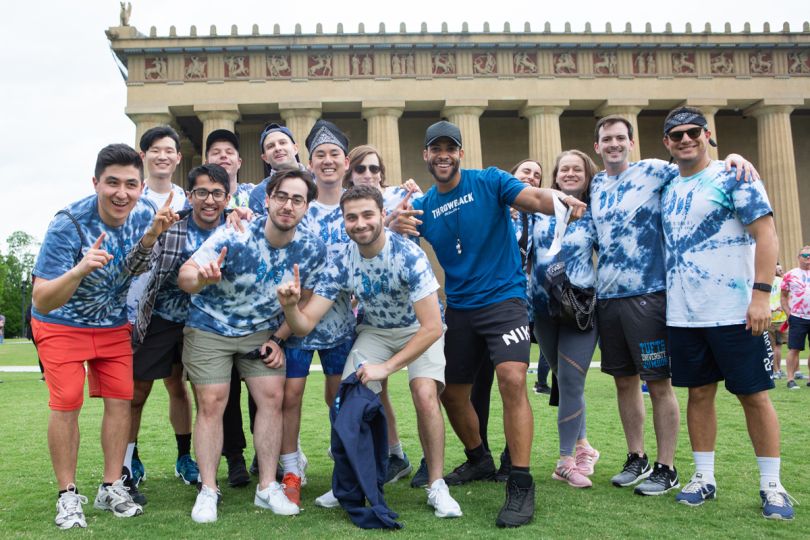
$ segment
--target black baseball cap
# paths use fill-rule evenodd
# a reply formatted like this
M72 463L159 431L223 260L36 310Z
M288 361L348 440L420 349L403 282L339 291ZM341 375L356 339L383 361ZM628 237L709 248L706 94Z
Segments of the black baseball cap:
M216 129L210 133L206 139L206 154L214 142L226 141L231 143L238 152L239 150L239 137L233 132L226 129Z
M462 139L460 129L454 124L447 121L440 121L428 127L425 135L424 146L428 147L437 140L441 138L450 138L458 147L462 147Z

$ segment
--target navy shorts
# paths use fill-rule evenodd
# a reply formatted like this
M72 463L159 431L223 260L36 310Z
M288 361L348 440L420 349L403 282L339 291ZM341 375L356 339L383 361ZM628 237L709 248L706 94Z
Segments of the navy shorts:
M667 341L666 312L666 293L662 291L628 297L599 300L597 304L599 343L601 354L601 371L615 377L622 377L638 375L645 381L665 380L670 377L670 355Z
M810 328L810 320L791 315L788 320L789 325L788 338L788 348L792 350L804 351L805 345Z
M694 328L668 327L670 348L672 357L672 385L682 387L699 387L724 380L726 389L736 395L747 395L774 388L772 377L773 353L767 332L760 336L753 336L744 324L727 326Z
M486 358L486 352L494 366L506 361L514 361L525 362L528 369L531 344L526 300L519 298L513 298L474 310L459 310L448 307L445 316L447 328L445 335L445 356L446 360L445 377L446 384L472 384L480 365Z
M319 358L325 375L342 375L346 360L354 342L353 338L331 348L318 350ZM285 347L286 369L286 378L304 378L308 376L315 351Z
M141 381L152 381L166 378L171 375L175 364L181 364L184 338L183 331L185 324L166 320L154 314L151 319L142 344L133 353L133 379Z

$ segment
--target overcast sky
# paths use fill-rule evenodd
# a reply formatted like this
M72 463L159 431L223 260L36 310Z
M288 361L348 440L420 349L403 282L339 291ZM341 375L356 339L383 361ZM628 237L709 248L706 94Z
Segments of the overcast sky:
M5 250L5 239L14 230L24 230L41 240L53 214L65 205L93 192L91 181L96 152L108 142L134 143L134 124L124 115L126 87L113 59L104 30L118 24L119 1L106 0L44 2L36 1L16 2L13 9L5 10L0 58L1 146L7 154L0 162L0 179L3 195L0 199L0 246ZM553 31L563 32L565 22L570 22L574 31L582 30L588 20L595 31L602 31L608 21L620 32L629 21L637 31L650 21L654 31L662 31L667 21L679 33L689 21L697 32L709 21L715 31L722 31L725 22L731 22L733 31L740 31L748 20L757 32L767 20L775 32L787 21L796 32L810 16L806 0L760 2L719 0L687 3L626 0L622 2L574 1L559 2L506 0L441 4L433 0L410 0L406 2L305 0L300 2L133 0L131 24L147 35L151 26L156 26L159 35L168 35L169 26L176 25L179 35L188 35L190 25L197 25L199 35L207 34L211 24L216 24L220 35L227 34L234 23L242 34L250 33L251 24L258 24L262 33L270 33L277 22L283 33L293 33L295 24L300 22L305 33L314 32L316 23L322 23L326 33L334 32L339 21L347 31L355 31L360 21L372 32L384 21L389 31L398 31L400 21L406 23L409 31L418 31L421 22L427 22L429 31L440 31L442 22L447 22L451 31L460 30L462 22L468 22L471 31L480 31L487 20L493 31L501 31L506 20L519 32L527 20L536 31L548 20ZM459 4L464 10L449 10Z

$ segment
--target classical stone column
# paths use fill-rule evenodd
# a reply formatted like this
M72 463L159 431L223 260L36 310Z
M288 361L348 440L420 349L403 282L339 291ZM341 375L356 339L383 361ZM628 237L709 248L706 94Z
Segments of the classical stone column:
M139 147L140 139L147 130L160 125L168 125L172 123L174 118L169 112L166 106L163 111L146 112L134 111L128 108L126 111L127 116L132 120L136 127L135 140L133 147L139 151Z
M303 102L297 103L289 102L287 103L279 103L280 114L286 125L292 132L299 149L299 156L301 163L307 165L309 162L309 155L305 143L305 141L315 123L321 116L321 102Z
M790 116L795 104L758 104L743 113L755 117L757 121L759 162L757 166L762 177L772 205L780 246L780 260L789 267L795 260L802 246L802 228L797 179L797 175Z
M211 132L218 129L226 129L236 133L235 124L240 118L240 114L236 105L213 106L215 107L203 106L195 106L194 111L197 116L203 123L202 146L203 161L207 152L205 145L206 139ZM240 140L240 149L242 144Z
M402 184L400 146L398 120L401 116L405 107L405 101L379 102L363 102L362 117L367 120L368 128L368 143L376 148L380 153L386 165L386 184L391 185Z
M542 186L546 187L550 186L552 181L551 174L556 156L562 151L559 119L565 107L569 105L569 101L550 101L530 100L520 110L520 115L528 119L529 125L528 158L536 159L541 163L543 174Z
M458 126L462 135L462 144L464 151L464 156L461 167L475 169L482 168L482 152L479 119L488 105L487 101L467 100L445 101L445 105L440 115Z
M624 118L630 122L633 127L635 144L630 156L630 161L637 161L641 159L640 144L638 130L638 115L643 107L647 106L648 102L638 103L640 102L626 103L622 100L608 100L594 112L599 118L610 115L615 115Z

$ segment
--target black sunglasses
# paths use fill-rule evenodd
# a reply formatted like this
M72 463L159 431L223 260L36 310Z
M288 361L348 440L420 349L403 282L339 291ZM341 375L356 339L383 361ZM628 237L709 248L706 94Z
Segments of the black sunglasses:
M355 173L360 174L364 174L367 168L372 174L377 174L381 172L381 167L377 165L368 165L368 166L361 164L357 164L353 169Z
M671 141L676 142L682 141L684 134L688 135L690 139L695 140L701 135L703 131L703 127L696 127L685 130L674 132L670 131L667 135Z

